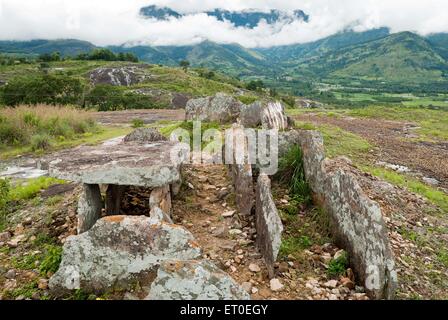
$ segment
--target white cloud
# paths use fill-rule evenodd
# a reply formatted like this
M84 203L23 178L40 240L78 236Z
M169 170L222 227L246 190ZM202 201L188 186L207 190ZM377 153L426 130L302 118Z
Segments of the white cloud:
M206 39L222 43L238 43L247 47L269 46L308 42L336 33L350 26L359 31L380 27L390 27L393 32L404 31L414 31L424 35L436 32L448 32L448 0L362 0L214 0L64 0L0 0L0 40L11 40L74 38L90 41L98 45L117 45L128 42L161 45L179 45L196 43ZM200 12L218 7L231 10L254 8L263 10L274 9L286 10L301 9L311 16L309 23L298 21L286 25L278 24L274 25L262 24L253 29L234 27L231 23L221 22ZM183 13L196 13L177 20L157 21L141 19L138 15L140 7L151 4L164 5Z

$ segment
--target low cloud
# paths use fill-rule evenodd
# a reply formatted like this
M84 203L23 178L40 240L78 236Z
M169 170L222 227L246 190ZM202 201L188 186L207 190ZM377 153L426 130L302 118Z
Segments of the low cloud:
M334 34L348 28L360 31L381 27L389 27L393 32L412 31L425 35L438 32L448 32L448 0L429 0L423 1L407 0L300 0L296 1L284 0L152 0L126 0L0 0L0 40L56 39L67 38L86 40L98 45L144 44L153 45L186 45L208 40L220 43L238 43L246 47L264 47L309 42ZM288 24L280 23L272 25L261 23L255 28L236 27L228 22L223 22L200 12L220 7L229 10L241 10L251 8L262 10L276 9L285 10L301 9L311 16L308 23L298 20ZM139 9L150 4L170 7L179 12L190 14L179 19L171 19L167 21L156 21L152 19L144 19L139 16Z

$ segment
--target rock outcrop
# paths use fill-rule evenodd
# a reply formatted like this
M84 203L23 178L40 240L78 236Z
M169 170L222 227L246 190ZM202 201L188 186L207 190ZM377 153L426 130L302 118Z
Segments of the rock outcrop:
M320 133L312 131L299 131L300 137L299 141L303 151L303 157L306 176L318 202L323 206L330 218L333 234L337 244L348 251L351 264L359 278L363 283L369 296L375 299L392 299L397 285L397 276L393 254L390 247L387 228L383 219L381 210L378 204L368 198L359 185L355 176L350 171L348 165L336 160L325 159L323 139Z
M249 300L250 296L231 278L224 272L208 261L187 261L183 262L164 262L158 270L157 277L152 284L150 290L147 300Z
M101 84L107 84L117 86L129 86L137 84L145 80L148 76L145 72L145 68L142 66L138 66L128 66L112 68L99 68L92 71L89 75L90 80L92 84L96 85Z
M258 178L256 196L256 221L257 237L256 242L257 246L264 258L270 277L274 278L274 267L280 248L282 240L283 225L271 193L271 182L268 176L262 173Z
M167 141L169 140L158 131L154 129L150 128L138 128L131 133L126 136L123 140L125 142L136 142L147 143L154 142Z
M243 104L239 101L230 95L219 93L215 95L216 96L197 99L193 99L189 100L186 106L186 120L195 120L213 122L217 122L223 124L233 123L237 121Z

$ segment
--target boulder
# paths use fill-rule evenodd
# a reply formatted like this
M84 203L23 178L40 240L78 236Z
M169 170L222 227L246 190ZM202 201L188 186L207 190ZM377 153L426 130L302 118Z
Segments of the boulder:
M250 300L249 294L232 279L232 278L209 261L173 261L171 262L163 262L158 270L156 278L152 284L146 300Z
M167 141L169 140L158 131L154 129L150 128L139 128L127 135L123 140L125 142L138 142L145 143L154 142Z
M187 104L190 99L190 96L180 93L174 93L172 96L171 102L171 106L175 109L185 109Z
M99 186L95 184L83 184L82 191L81 195L78 202L77 215L78 221L78 225L77 229L79 235L80 234L92 228L93 226L101 216L103 204L102 202L102 198Z
M216 96L197 99L193 99L189 100L186 106L186 120L195 120L213 122L217 122L223 124L227 124L236 122L238 118L243 105L240 101L229 95L221 93L214 95Z
M278 102L270 102L263 108L262 119L262 125L264 129L270 129L285 130L290 127L291 122L289 118L286 116L283 103Z
M261 126L262 122L263 107L263 103L259 101L256 102L249 105L246 105L242 106L239 119L241 125L248 128L256 128L260 126Z
M256 196L256 223L257 235L256 244L264 258L270 278L274 278L274 267L280 248L282 240L283 225L275 204L271 191L271 182L268 176L264 174L260 174L258 178Z
M325 159L325 155L322 134L312 131L299 131L300 137L299 141L302 147L305 173L317 201L322 205L329 216L333 235L337 244L348 252L350 262L358 277L362 281L368 295L373 299L393 299L397 284L397 276L393 254L390 247L387 228L383 218L380 206L375 202L369 199L362 189L349 163L336 160Z
M50 278L49 285L52 293L59 296L81 288L85 292L100 294L113 289L127 290L134 284L138 282L141 286L150 285L155 278L160 264L165 261L180 260L195 260L201 256L201 251L190 233L181 227L161 222L144 216L110 216L99 220L90 231L77 236L69 237L64 245L62 260L59 270Z

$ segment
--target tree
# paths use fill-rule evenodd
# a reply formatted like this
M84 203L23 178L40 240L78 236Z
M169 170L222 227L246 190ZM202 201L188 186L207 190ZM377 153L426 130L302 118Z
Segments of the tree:
M247 89L253 91L257 91L263 89L265 86L263 82L264 81L258 80L251 80L246 86Z
M183 71L187 71L190 66L190 62L186 60L183 60L179 62L180 67L181 67L185 70Z

